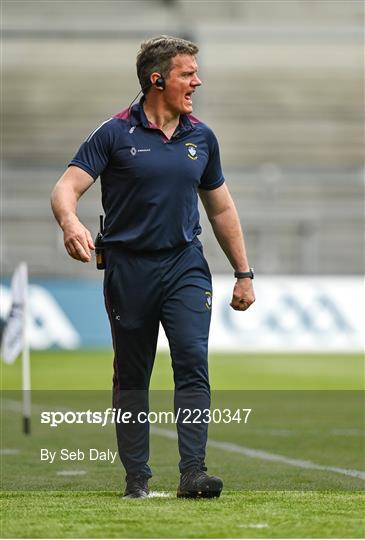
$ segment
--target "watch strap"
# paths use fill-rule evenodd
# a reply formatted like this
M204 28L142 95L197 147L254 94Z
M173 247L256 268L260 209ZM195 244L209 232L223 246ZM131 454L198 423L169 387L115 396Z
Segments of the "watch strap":
M234 273L234 277L238 279L247 278L255 279L254 278L254 273L253 268L249 268L251 269L247 272L241 272L235 271Z

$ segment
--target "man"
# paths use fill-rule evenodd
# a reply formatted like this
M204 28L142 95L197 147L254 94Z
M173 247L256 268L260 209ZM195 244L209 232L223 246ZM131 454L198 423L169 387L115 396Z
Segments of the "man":
M159 325L161 321L169 341L175 385L174 407L176 415L189 409L209 410L210 398L207 358L207 349L212 297L211 275L198 238L200 231L198 205L199 194L216 237L234 269L236 278L231 305L234 310L245 311L254 301L252 282L253 274L248 264L243 237L238 216L222 174L217 140L212 131L192 114L192 95L201 84L196 59L198 46L185 40L161 35L142 43L137 59L137 72L143 95L140 102L116 115L99 126L84 142L53 190L52 205L55 216L64 232L64 244L70 256L82 262L89 262L94 245L90 233L76 217L77 200L100 175L103 207L106 215L103 243L106 266L104 281L105 304L110 321L115 353L113 387L113 406L133 413L135 419L140 411L148 412L148 389L155 356ZM177 425L181 476L177 496L182 497L216 497L220 495L223 484L220 478L208 475L205 465L205 453L207 438L207 422L189 423L180 415ZM148 480L152 475L148 465L149 451L149 423L116 424L119 457L126 470L126 497L144 497L148 495Z

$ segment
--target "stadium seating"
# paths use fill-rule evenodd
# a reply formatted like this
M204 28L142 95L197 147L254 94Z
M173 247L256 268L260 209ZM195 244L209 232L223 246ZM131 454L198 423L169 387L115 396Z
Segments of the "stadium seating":
M3 103L4 138L3 149L3 272L8 275L22 258L29 262L31 275L56 276L99 275L91 265L79 265L67 257L63 249L62 236L55 223L49 205L50 191L80 143L99 123L129 104L138 91L134 63L139 44L144 37L162 32L183 35L196 40L201 46L199 61L204 85L195 95L195 114L205 120L215 131L220 141L225 174L235 198L247 239L250 258L259 273L358 273L362 271L363 167L362 26L360 2L213 2L207 11L205 2L147 2L129 3L127 14L118 2L89 3L86 15L84 2L71 2L66 12L64 3L37 3L31 2L8 3L4 8ZM79 215L95 235L100 211L100 187L96 185L81 199ZM202 215L207 253L213 272L228 272L229 266L212 236L206 220Z

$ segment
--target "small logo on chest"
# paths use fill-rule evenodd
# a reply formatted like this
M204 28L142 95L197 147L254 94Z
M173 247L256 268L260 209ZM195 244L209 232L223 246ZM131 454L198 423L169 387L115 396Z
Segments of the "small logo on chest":
M185 145L187 149L187 155L190 159L195 160L197 159L197 145L196 145L192 143L188 142L189 143L185 143Z
M152 150L149 148L144 148L136 149L135 147L131 147L130 152L132 156L134 156L138 153L143 152L149 152Z

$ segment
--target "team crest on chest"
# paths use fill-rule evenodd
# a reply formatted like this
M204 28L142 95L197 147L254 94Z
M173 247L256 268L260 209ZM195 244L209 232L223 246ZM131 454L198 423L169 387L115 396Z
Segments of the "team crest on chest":
M190 159L195 160L197 159L197 145L196 145L192 143L188 142L189 143L185 143L185 145L187 149L187 155Z

